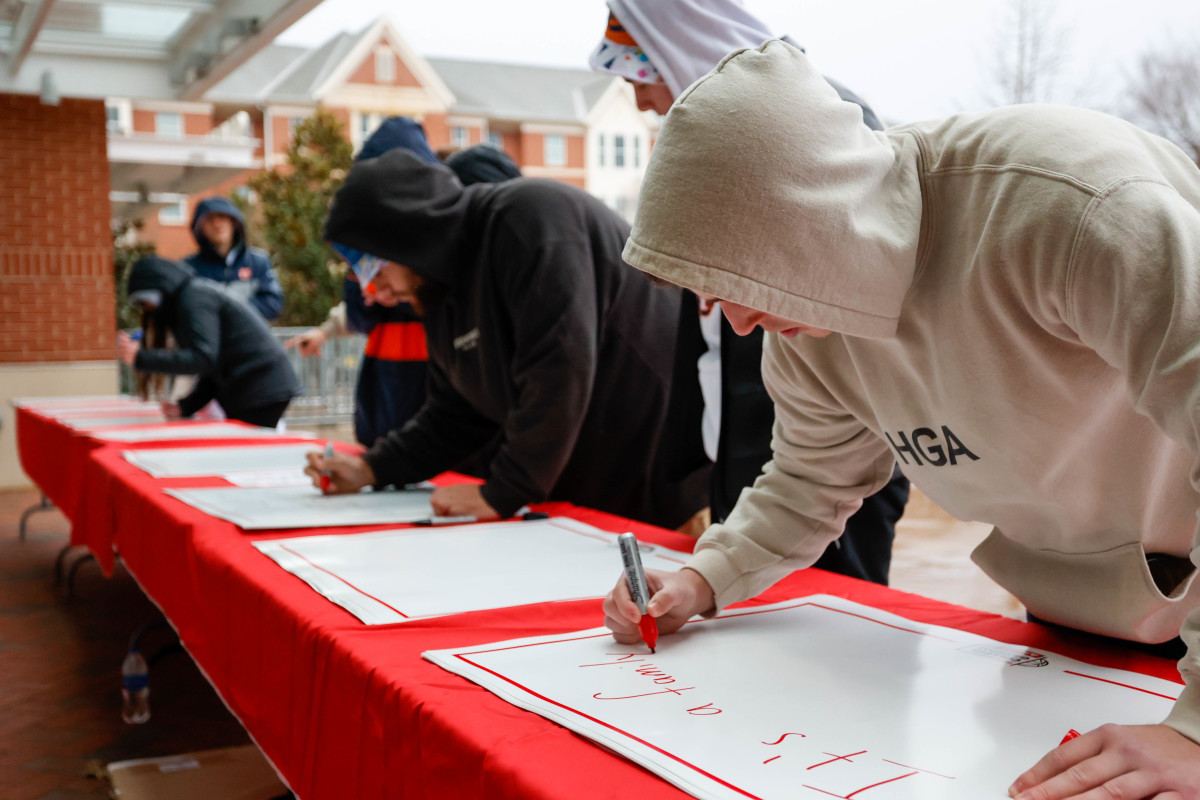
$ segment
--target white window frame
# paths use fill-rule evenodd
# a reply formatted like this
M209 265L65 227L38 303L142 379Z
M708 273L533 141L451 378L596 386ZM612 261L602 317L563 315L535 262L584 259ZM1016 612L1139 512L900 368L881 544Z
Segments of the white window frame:
M625 135L621 134L615 134L613 145L613 164L614 168L624 168L626 164Z
M490 130L487 135L487 143L498 149L503 150L503 138L502 134Z
M597 164L600 168L605 166L606 154L605 150L606 142L606 134L602 132L598 134L597 145Z
M186 200L182 200L177 203L165 207L159 210L158 217L159 224L165 226L183 226L187 224L188 220L188 204Z
M132 130L132 108L129 100L115 99L109 99L105 100L106 112L106 129L108 133L119 134L129 134ZM109 114L115 111L115 119L109 119Z
M470 146L470 132L467 126L456 125L450 127L450 144L454 147L464 148Z
M632 167L636 169L640 168L641 161L640 156L640 136L636 135L632 135Z
M543 165L561 167L567 165L567 140L564 134L543 134Z
M391 84L395 83L397 78L396 73L395 55L391 49L386 47L381 47L376 50L374 54L375 61L374 63L376 83Z
M178 112L167 112L159 111L155 113L155 131L156 135L176 138L183 138L185 129L183 114ZM170 130L171 125L164 125L164 121L175 119L178 123L177 130Z
M352 128L352 143L356 153L361 150L366 141L378 128L386 115L376 112L361 112L355 112L357 124Z

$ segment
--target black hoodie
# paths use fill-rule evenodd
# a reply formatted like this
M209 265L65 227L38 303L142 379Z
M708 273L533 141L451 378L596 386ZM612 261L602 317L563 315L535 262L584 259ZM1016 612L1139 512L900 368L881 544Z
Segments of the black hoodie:
M280 344L276 341L262 318L248 303L223 291L215 282L196 278L180 264L150 255L133 264L128 279L128 291L158 290L163 300L154 313L155 318L172 332L178 349L141 349L133 366L142 371L170 374L192 374L200 376L193 391L179 402L181 412L188 417L216 398L229 418L238 419L248 411L286 401L301 393L301 387Z
M694 381L678 387L672 399L672 376L681 293L654 286L620 259L629 226L589 194L560 182L534 179L463 187L449 170L399 150L356 164L336 196L325 230L325 238L408 267L446 291L425 313L431 379L426 404L408 425L376 443L365 455L380 485L411 483L438 474L484 446L500 431L504 440L491 463L483 498L504 517L524 504L549 499L567 501L661 525L676 526L707 504L707 459L703 456L698 426L681 426L679 436L668 430L668 405L686 405L679 393L699 393Z

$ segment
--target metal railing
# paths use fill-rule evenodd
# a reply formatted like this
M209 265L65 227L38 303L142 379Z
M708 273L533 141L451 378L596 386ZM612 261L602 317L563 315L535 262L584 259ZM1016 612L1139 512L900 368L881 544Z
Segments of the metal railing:
M347 423L353 420L356 381L366 337L358 334L326 340L319 356L302 357L295 349L287 350L289 360L303 387L303 394L292 401L283 418L291 425L318 425ZM119 385L122 392L131 393L134 389L134 374L131 367L120 363ZM288 339L310 329L306 327L271 327L272 333L281 344Z
M324 343L320 356L302 357L294 348L287 351L291 364L302 384L305 393L292 401L284 417L289 424L333 424L353 421L356 381L366 337L361 335L330 338ZM305 327L278 327L270 329L280 343L309 329Z

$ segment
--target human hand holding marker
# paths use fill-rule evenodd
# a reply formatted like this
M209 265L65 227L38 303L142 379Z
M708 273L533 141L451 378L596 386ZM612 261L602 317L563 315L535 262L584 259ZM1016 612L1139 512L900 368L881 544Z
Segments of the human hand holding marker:
M329 469L322 469L319 484L319 488L323 493L328 492L330 487L331 473ZM326 442L323 454L323 460L326 462L332 460L334 453L334 447L332 442Z
M123 331L117 333L116 346L116 354L118 359L124 363L131 366L133 365L140 349L140 336L134 337Z
M640 616L637 623L640 636L650 649L652 653L656 652L658 637L658 629L654 617L647 613L649 593L637 541L632 533L627 532L618 535L618 543L624 564L626 583L630 593L631 600L638 609Z
M304 471L313 481L313 485L328 494L338 494L353 493L376 483L376 478L370 466L360 457L334 452L331 457L326 457L324 453L314 451L306 454L307 467ZM322 489L322 478L328 478L328 489Z
M1080 800L1095 797L1149 798L1179 800L1197 797L1196 787L1200 785L1200 745L1164 724L1134 726L1110 724L1080 735L1064 737L1064 741L1014 782L1007 793L1016 800Z
M669 634L679 629L691 617L713 610L715 603L712 589L700 574L690 569L685 568L675 572L644 570L649 599L645 609L648 616L652 617L660 635ZM643 640L639 626L643 615L632 598L626 577L623 573L604 600L602 606L605 616L605 626L612 630L615 640L624 644L635 644Z

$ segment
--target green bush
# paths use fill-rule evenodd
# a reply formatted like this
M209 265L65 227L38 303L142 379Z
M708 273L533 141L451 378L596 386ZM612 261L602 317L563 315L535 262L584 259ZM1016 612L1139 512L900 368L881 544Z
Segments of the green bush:
M284 308L276 324L287 326L311 326L323 322L330 309L341 300L344 264L322 238L321 233L332 199L352 164L352 148L337 117L321 109L295 126L285 166L258 174L247 183L251 193L235 196L234 201L246 216L248 240L269 252L284 293Z

